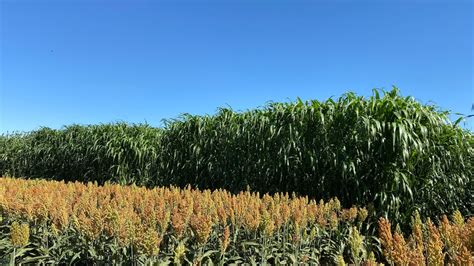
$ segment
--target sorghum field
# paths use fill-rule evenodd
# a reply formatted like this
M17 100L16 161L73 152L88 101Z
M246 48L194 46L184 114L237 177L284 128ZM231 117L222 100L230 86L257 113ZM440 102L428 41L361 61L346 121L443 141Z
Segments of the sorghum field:
M472 265L474 252L473 183L474 135L458 125L460 120L451 123L448 113L434 106L422 104L410 97L402 97L397 89L386 92L374 91L373 96L365 98L349 93L336 100L283 103L272 103L263 108L242 112L224 109L211 116L185 115L179 119L167 121L162 128L122 123L95 125L71 125L58 130L45 128L34 131L0 136L0 202L0 264L206 264L267 264L378 265Z
M412 234L407 238L386 219L381 217L378 223L378 238L364 235L361 231L369 214L366 208L352 207L344 210L336 198L327 202L310 200L306 197L296 197L280 193L270 196L246 191L233 195L223 190L201 190L172 188L159 188L149 189L133 186L83 184L78 182L68 183L54 181L1 178L0 183L1 231L0 251L4 254L10 254L11 263L110 263L114 264L125 263L226 264L230 263L275 264L294 264L298 263L323 264L343 264L349 262L359 265L377 265L375 251L386 262L402 265L443 265L445 261L457 265L471 265L474 248L474 217L466 221L458 211L452 215L452 223L444 214L437 228L429 218L424 224L418 213L414 213L411 226Z

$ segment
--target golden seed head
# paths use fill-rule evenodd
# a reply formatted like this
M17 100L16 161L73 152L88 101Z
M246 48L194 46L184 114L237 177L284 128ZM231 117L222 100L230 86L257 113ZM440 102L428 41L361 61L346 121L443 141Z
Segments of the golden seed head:
M428 219L427 223L428 227L429 235L427 246L428 265L443 265L444 263L444 258L445 254L443 252L443 248L444 246L440 236L439 232L436 227L432 224L431 220Z
M262 220L260 226L264 234L264 235L268 236L272 235L273 232L275 228L275 225L273 220L270 215L267 211L264 211L263 215L262 213Z
M351 221L351 222L355 220L356 219L358 215L358 211L357 207L354 207L350 208L348 212L349 212L349 221Z
M221 253L224 253L226 250L230 242L230 231L229 226L225 226L223 234L220 240L221 248Z
M137 243L140 249L146 254L150 256L157 256L159 252L159 247L162 240L162 238L158 233L157 231L152 228L148 228L141 232L140 231L139 235Z
M412 237L414 238L415 244L416 249L418 249L418 254L421 249L421 253L423 250L424 243L423 240L423 234L422 230L423 228L423 224L419 213L416 209L411 219Z
M175 247L174 254L174 262L176 265L180 265L181 264L186 252L186 249L184 243L180 242L176 248Z
M453 220L454 224L456 224L458 226L463 227L464 225L464 219L460 211L458 210L456 210L453 214Z
M344 260L344 257L342 255L338 255L336 258L336 265L339 266L345 266L346 264Z
M454 265L474 265L474 258L469 251L465 246L462 246L460 250L455 258L455 262Z
M358 211L357 218L359 222L364 222L368 216L368 212L366 208L365 207L363 208L359 208Z
M391 261L392 257L393 241L393 237L392 235L390 222L386 219L382 217L382 218L379 219L378 224L379 238L380 238L383 249L384 254L387 260Z
M359 257L359 255L363 247L363 238L356 227L352 227L350 232L349 239L349 244L351 251L352 254L355 260L358 261Z
M365 266L377 266L377 264L374 253L371 251L368 256L366 260L363 264Z
M312 227L312 229L311 229L309 237L310 237L310 240L312 240L316 237L317 233L316 227Z
M211 233L212 229L212 218L208 216L201 214L197 214L199 215L194 215L192 216L190 221L190 225L195 235L197 242L202 245L206 243Z
M338 226L338 222L339 224L338 218L336 212L332 212L330 215L329 219L329 223L330 227L332 230L336 230Z
M412 227L418 225L422 226L421 225L423 224L419 213L418 210L415 210L411 219L411 223Z
M462 237L463 245L465 246L471 251L473 251L474 249L474 217L470 217L467 221L465 226L459 229L460 230L462 230L461 239Z
M11 228L11 241L14 247L21 247L27 245L29 241L30 232L29 225L25 223L20 224L16 221L12 223Z
M330 203L331 209L331 210L338 211L341 209L341 205L340 201L336 198L332 199L331 199L329 203Z
M393 243L392 258L395 265L408 265L409 259L409 250L405 240L403 236L399 232L395 232L393 236Z

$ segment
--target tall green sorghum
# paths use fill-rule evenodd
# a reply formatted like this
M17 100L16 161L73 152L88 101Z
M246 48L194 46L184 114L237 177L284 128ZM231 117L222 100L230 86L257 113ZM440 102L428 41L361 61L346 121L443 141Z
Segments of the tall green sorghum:
M349 93L336 100L283 103L272 103L263 108L238 113L230 109L221 109L214 116L199 116L185 115L180 119L167 122L163 129L143 125L111 124L87 126L72 125L60 130L42 129L28 133L0 136L0 174L4 175L72 180L105 182L109 180L125 184L134 183L151 186L172 184L182 186L189 184L203 188L225 188L234 192L245 190L248 186L252 191L269 192L290 191L318 198L338 197L344 206L372 204L378 213L407 224L411 213L418 208L423 216L433 216L459 209L466 214L472 214L473 206L474 184L472 180L474 139L472 133L449 121L447 112L438 111L434 106L424 105L409 97L401 97L396 88L380 96L377 90L372 97L366 98Z

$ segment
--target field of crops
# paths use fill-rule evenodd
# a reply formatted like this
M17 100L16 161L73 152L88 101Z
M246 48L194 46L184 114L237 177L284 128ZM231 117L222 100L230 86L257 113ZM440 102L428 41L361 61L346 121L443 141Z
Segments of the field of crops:
M286 194L261 195L257 193L243 192L233 195L223 190L216 191L172 188L159 188L149 189L132 186L82 184L50 181L0 178L0 237L0 252L4 263L11 261L17 263L76 263L87 264L105 262L114 264L125 263L226 264L230 263L275 264L288 263L355 264L376 265L376 256L399 265L442 265L444 261L460 265L471 265L474 248L474 217L466 221L458 211L454 213L452 223L444 215L438 228L428 219L424 225L418 213L413 216L412 235L406 240L399 230L392 227L387 219L381 218L378 223L379 237L364 236L361 232L369 214L367 209L355 207L343 209L336 198L327 202L310 200L306 197L291 197Z
M125 263L210 263L227 264L232 262L281 264L298 262L332 264L376 265L376 261L398 265L440 265L447 262L463 266L472 263L473 245L474 182L472 178L474 167L474 135L449 119L449 114L432 105L424 105L410 97L402 97L397 89L386 92L375 91L372 97L362 97L349 93L335 100L282 103L272 103L263 108L241 112L225 109L212 116L185 115L179 119L167 121L162 128L122 123L95 125L73 125L58 129L43 128L35 131L0 136L0 177L0 262L88 263L100 262Z

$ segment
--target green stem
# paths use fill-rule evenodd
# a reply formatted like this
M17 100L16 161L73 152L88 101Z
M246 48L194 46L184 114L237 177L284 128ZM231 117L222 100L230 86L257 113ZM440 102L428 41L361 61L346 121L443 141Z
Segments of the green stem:
M12 256L11 257L10 261L10 265L13 266L15 265L16 249L17 248L13 248Z

